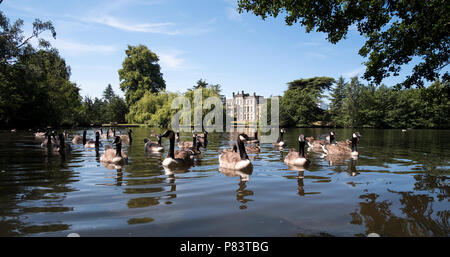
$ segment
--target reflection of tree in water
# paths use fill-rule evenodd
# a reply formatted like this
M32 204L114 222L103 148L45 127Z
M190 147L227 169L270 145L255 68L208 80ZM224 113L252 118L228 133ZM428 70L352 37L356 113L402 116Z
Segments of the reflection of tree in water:
M449 211L438 211L436 214L437 217L432 217L433 212L432 205L434 201L433 197L426 195L416 195L411 192L397 192L388 190L392 193L395 193L401 196L400 202L403 207L399 209L406 215L406 218L395 216L390 209L392 203L386 200L379 202L376 201L379 195L373 193L369 194L361 195L360 198L366 200L359 203L360 209L349 214L352 216L351 224L360 225L365 225L367 234L374 232L384 236L448 236L450 231L448 223Z
M438 176L430 174L419 174L414 176L417 182L415 184L414 190L423 191L428 191L435 194L435 190L438 190L439 192L436 197L441 201L448 198L450 194L450 187L447 182L446 184L447 177L445 176Z
M31 215L50 213L60 213L73 211L73 207L67 207L63 206L63 202L68 192L77 191L69 186L72 182L76 182L73 174L67 164L73 159L75 154L70 154L62 155L49 153L48 151L40 152L35 157L33 152L26 151L20 152L15 152L17 158L14 163L21 163L21 169L5 167L5 171L0 175L0 215L2 218L0 221L0 236L24 236L39 233L64 231L70 229L70 225L53 220L49 221L44 221L40 224L33 223ZM33 159L35 158L41 161L39 165L27 166L27 159ZM33 206L27 206L32 200ZM35 206L38 204L42 206Z

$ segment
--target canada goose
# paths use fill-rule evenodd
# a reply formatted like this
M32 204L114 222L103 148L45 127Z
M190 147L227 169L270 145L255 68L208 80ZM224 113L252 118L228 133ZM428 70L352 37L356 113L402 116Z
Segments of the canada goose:
M323 150L321 145L326 145L334 143L335 138L335 134L332 130L326 137L326 140L316 139L313 137L306 137L306 141L308 144L308 151L320 152L324 151Z
M281 147L285 145L285 143L283 137L283 136L286 131L283 127L280 131L279 137L278 137L277 141L272 144L275 146Z
M330 144L332 144L334 141L335 137L335 133L332 131L330 131L328 135L327 134L326 139L329 143Z
M130 144L132 143L132 131L131 128L128 132L128 135L120 135L120 137L123 143Z
M232 148L223 149L222 152L237 152L237 146L235 143Z
M186 148L184 149L190 151L193 155L197 155L201 153L200 148L201 145L202 147L202 143L199 142L199 139L197 134L193 134L193 136L192 147Z
M101 127L99 131L98 129L97 132L100 132L100 137L104 139L109 139L109 137L108 133L103 133L103 131Z
M258 136L258 132L256 130L254 133L254 137L249 137L249 140L245 143L254 144L259 144Z
M86 132L87 134L86 130L83 131L83 135L82 137L78 135L75 135L73 138L72 142L75 144L81 144L85 145L86 143Z
M349 146L343 143L337 144L322 145L322 148L326 155L345 155L358 156L359 154L357 150L357 145L359 142L359 138L361 135L360 136L359 132L352 133L351 146Z
M239 153L232 151L225 151L219 155L219 167L221 168L233 170L239 170L243 171L252 170L253 166L249 159L245 149L244 143L248 137L246 134L239 134L237 140L237 144L239 151Z
M45 137L44 141L41 143L41 147L53 147L51 146L58 143L53 133L47 132L45 134L46 139Z
M246 146L246 152L249 153L260 153L260 146L256 145L249 145L251 146Z
M158 142L153 142L147 138L144 139L145 147L144 145L145 151L154 152L160 152L164 151L164 149L161 144L161 134L157 135Z
M207 138L208 133L206 130L204 134L198 134L197 136L198 140L204 148L205 147L206 147L208 143L208 139Z
M59 145L53 145L53 152L57 152L61 154L69 153L71 150L71 146L69 144L65 143L64 136L63 132L62 134L61 132L59 135Z
M34 132L35 138L36 139L45 139L46 134L45 132L41 132L38 130L35 134Z
M102 162L116 164L122 165L127 163L128 159L127 155L121 150L122 144L120 136L116 136L114 142L112 143L116 145L116 149L112 149L112 147L110 146L105 146L105 150L104 154L100 157L100 161Z
M174 150L175 146L175 134L172 130L168 130L160 137L169 137L170 142L169 151L167 158L163 160L162 165L165 167L170 168L174 168L182 166L192 165L193 163L193 155L191 151L181 150L176 151Z
M288 154L285 158L284 161L287 165L296 166L304 166L310 163L310 162L306 157L304 151L305 143L306 145L305 136L301 134L298 139L299 144L298 147L298 152L294 149L290 149Z
M100 132L96 131L95 135L96 133L95 141L90 139L91 140L88 140L84 146L88 148L97 148L102 145L99 141L100 136Z
M192 148L194 144L194 141L179 141L178 143L178 147L183 149ZM194 133L193 136L194 138Z
M108 137L115 137L116 135L115 127L114 129L109 128L107 134L108 132Z

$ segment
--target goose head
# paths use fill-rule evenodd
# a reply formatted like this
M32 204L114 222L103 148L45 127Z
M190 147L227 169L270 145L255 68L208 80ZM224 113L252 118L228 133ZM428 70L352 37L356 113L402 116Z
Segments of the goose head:
M171 130L167 130L166 132L161 135L161 137L167 137L171 138L175 136L175 133Z
M60 147L63 148L64 148L65 144L64 139L64 135L65 134L61 133L57 136L59 136Z
M239 134L238 139L240 141L245 142L250 138L245 134Z
M161 141L162 137L161 134L158 134L157 136L158 144L161 145Z
M330 144L333 143L333 142L335 138L335 134L332 130L331 132L330 130L329 137Z
M115 145L120 144L121 144L121 140L122 141L120 137L121 136L116 136L114 142L113 140L113 144L117 144Z

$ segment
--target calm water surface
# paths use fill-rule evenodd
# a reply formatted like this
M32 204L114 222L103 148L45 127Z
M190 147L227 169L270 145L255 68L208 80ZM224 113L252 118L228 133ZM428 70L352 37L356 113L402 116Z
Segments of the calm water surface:
M218 168L218 151L230 143L230 135L226 133L212 133L208 136L209 144L193 167L186 171L165 171L160 164L167 154L168 140L162 139L167 151L161 155L144 153L143 139L155 130L144 128L133 128L133 145L123 145L123 149L129 156L129 164L120 169L104 165L98 161L104 147L97 152L74 144L72 153L64 158L47 154L34 139L33 132L0 132L0 236L65 236L73 232L86 236L364 236L373 232L386 236L450 236L449 218L450 130L410 130L404 134L399 130L360 129L359 159L340 160L323 158L322 154L310 153L312 164L305 170L291 170L282 162L290 147L296 147L298 135L303 132L306 136L325 136L327 129L288 129L286 136L288 146L281 150L269 144L262 145L260 155L249 154L254 166L252 174L221 172ZM350 138L352 130L336 129L337 140ZM76 134L82 134L82 130L72 130L67 143ZM94 138L94 130L88 130L88 138ZM182 139L190 140L191 136L184 134ZM109 143L102 139L103 146Z

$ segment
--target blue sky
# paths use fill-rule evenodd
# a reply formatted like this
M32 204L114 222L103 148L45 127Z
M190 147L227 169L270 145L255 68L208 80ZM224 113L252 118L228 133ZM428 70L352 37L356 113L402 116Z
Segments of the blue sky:
M265 96L282 95L287 88L287 82L297 79L318 76L342 77L349 78L356 75L363 75L365 59L357 54L365 39L352 27L346 39L335 45L328 42L325 34L316 32L306 33L304 27L284 25L284 17L269 18L264 21L251 13L236 13L237 0L116 0L104 1L82 0L73 1L47 0L38 1L28 0L4 0L0 8L12 21L20 18L24 20L24 33L30 34L35 17L43 21L52 20L57 32L56 40L50 40L71 67L72 73L71 80L77 83L83 96L99 97L107 84L111 84L116 92L122 95L118 73L125 56L127 45L144 44L159 56L163 74L168 91L182 92L191 87L200 79L204 79L208 82L221 85L224 94L228 97L234 92L243 90ZM384 84L389 85L401 82L411 69L412 64L404 67L399 76L385 79Z

